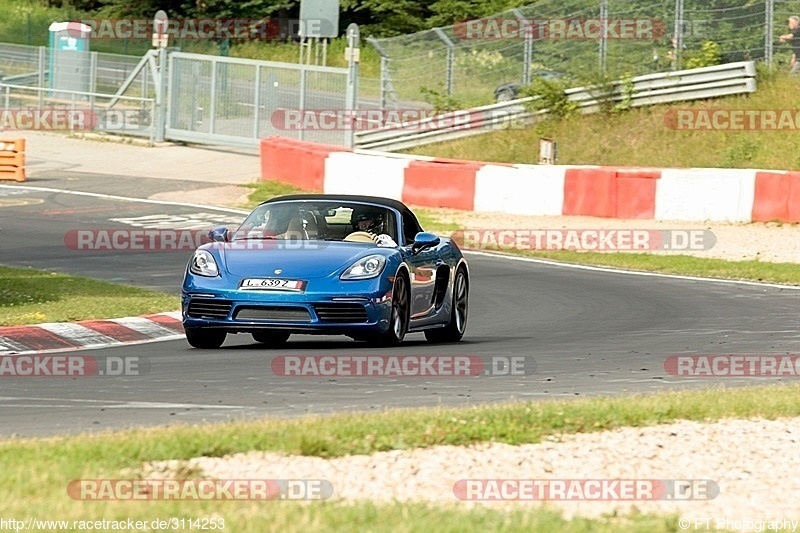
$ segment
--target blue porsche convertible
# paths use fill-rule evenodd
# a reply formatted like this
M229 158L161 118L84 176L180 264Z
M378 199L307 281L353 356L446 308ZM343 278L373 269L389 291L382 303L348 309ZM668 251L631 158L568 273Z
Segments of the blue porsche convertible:
M470 281L467 263L455 242L423 231L411 210L400 201L368 196L308 194L277 197L258 205L235 232L219 227L208 233L212 241L197 248L187 265L182 291L183 323L188 343L195 348L220 348L229 333L250 333L255 341L274 346L286 342L291 334L343 334L353 338L388 345L400 344L407 333L422 332L432 342L459 342L466 329Z

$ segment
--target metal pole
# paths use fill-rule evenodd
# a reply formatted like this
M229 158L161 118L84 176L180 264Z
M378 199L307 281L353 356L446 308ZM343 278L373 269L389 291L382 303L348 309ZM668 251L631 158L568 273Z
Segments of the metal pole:
M676 0L675 9L675 30L674 37L675 41L674 48L674 54L675 58L673 66L673 70L680 70L682 67L683 32L684 19L684 5L683 0Z
M518 9L512 9L511 11L520 22L520 25L523 29L524 33L523 64L522 82L525 86L531 83L531 68L533 44L534 35L533 34L533 29L527 22L525 15Z
M346 94L345 111L352 111L357 109L359 63L356 59L360 40L360 32L357 24L351 22L346 31L348 47L350 54L348 60L348 73L346 83L347 87ZM345 145L349 147L354 147L355 141L354 123L345 129Z
M165 140L166 118L165 100L167 92L166 89L168 74L167 60L168 56L165 48L162 47L157 50L158 60L158 78L156 81L155 115L153 123L155 127L155 142L162 142Z
M447 47L446 79L446 88L448 97L452 95L454 71L454 44L440 28L436 28L434 31L436 32L438 37L444 42Z
M47 61L46 51L47 51L46 47L40 46L38 49L38 74L39 88L45 88L45 82L46 72L45 65ZM44 91L39 91L39 109L42 109L44 101Z
M151 120L150 124L149 133L149 146L154 146L155 130L155 126L153 120L154 115L155 117L154 101L151 99L149 108Z
M90 71L89 90L92 94L89 99L90 99L90 108L93 112L95 104L95 97L94 95L97 91L97 52L90 52Z
M600 9L600 16L602 29L599 53L599 65L601 74L605 74L607 63L607 51L608 29L608 9L607 0L601 0Z
M256 65L255 77L254 108L254 126L253 135L255 139L259 139L260 131L260 127L261 85L261 65ZM301 90L302 92L302 85Z
M774 22L774 0L766 0L765 5L765 61L768 66L772 68L773 60L773 44Z
M148 89L149 91L148 82L148 69L144 68L141 72L142 76L142 81L141 96L144 97L148 97Z
M299 106L299 110L303 113L305 109L306 105L306 100L307 80L308 70L304 68L300 70L300 83ZM304 140L304 128L300 127L299 130L298 140Z
M388 55L383 48L379 45L377 41L371 37L367 37L366 41L372 45L379 54L381 58L380 69L380 109L385 110L388 103L388 96L390 84L390 74L389 59Z
M387 103L387 94L388 72L388 59L381 54L380 73L380 106L381 110L386 109Z
M523 59L524 63L523 68L523 83L528 86L531 82L531 67L533 52L533 36L528 34L527 34L524 41Z
M302 64L303 62L303 44L305 39L302 35L300 38L299 49L299 55L298 64Z
M211 77L211 84L209 108L209 113L210 117L209 122L209 133L214 135L215 129L216 110L217 82L217 60L212 58L211 63L212 68Z

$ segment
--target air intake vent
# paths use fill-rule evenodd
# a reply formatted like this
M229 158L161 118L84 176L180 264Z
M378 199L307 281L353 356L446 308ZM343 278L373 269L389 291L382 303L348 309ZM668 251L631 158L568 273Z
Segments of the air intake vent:
M311 317L309 311L303 307L294 307L275 306L271 307L240 307L237 311L235 320L254 321L261 320L266 321L289 322L311 322Z
M223 300L209 299L194 298L190 300L188 311L188 316L195 318L216 318L223 319L228 317L232 306L232 302Z
M314 308L320 320L324 322L347 323L362 323L368 321L367 311L365 307L359 304L331 303L327 304L315 304Z

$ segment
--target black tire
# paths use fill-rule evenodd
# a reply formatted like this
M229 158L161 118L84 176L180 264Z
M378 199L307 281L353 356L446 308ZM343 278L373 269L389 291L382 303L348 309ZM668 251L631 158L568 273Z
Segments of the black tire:
M289 339L290 333L266 331L258 331L251 334L254 340L259 343L274 346L282 345Z
M223 330L200 328L187 328L185 331L187 341L192 347L200 349L213 349L220 348L226 339L227 333Z
M378 340L379 344L386 345L397 345L401 343L407 333L408 329L410 310L410 292L408 279L405 274L401 273L396 276L392 297L392 309L389 327L385 333Z
M427 340L431 342L457 342L461 340L465 332L467 323L468 313L469 283L465 269L461 268L457 271L454 283L451 316L448 324L443 328L427 330L424 332Z

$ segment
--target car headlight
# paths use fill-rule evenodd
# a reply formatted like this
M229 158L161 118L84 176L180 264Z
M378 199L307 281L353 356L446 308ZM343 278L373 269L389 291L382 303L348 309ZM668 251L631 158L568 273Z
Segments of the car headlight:
M208 277L214 277L219 275L219 269L213 256L207 250L196 250L190 262L190 271L195 274Z
M375 254L360 259L345 270L339 278L343 280L356 280L373 278L379 275L382 271L385 265L386 261L385 257L381 255Z

